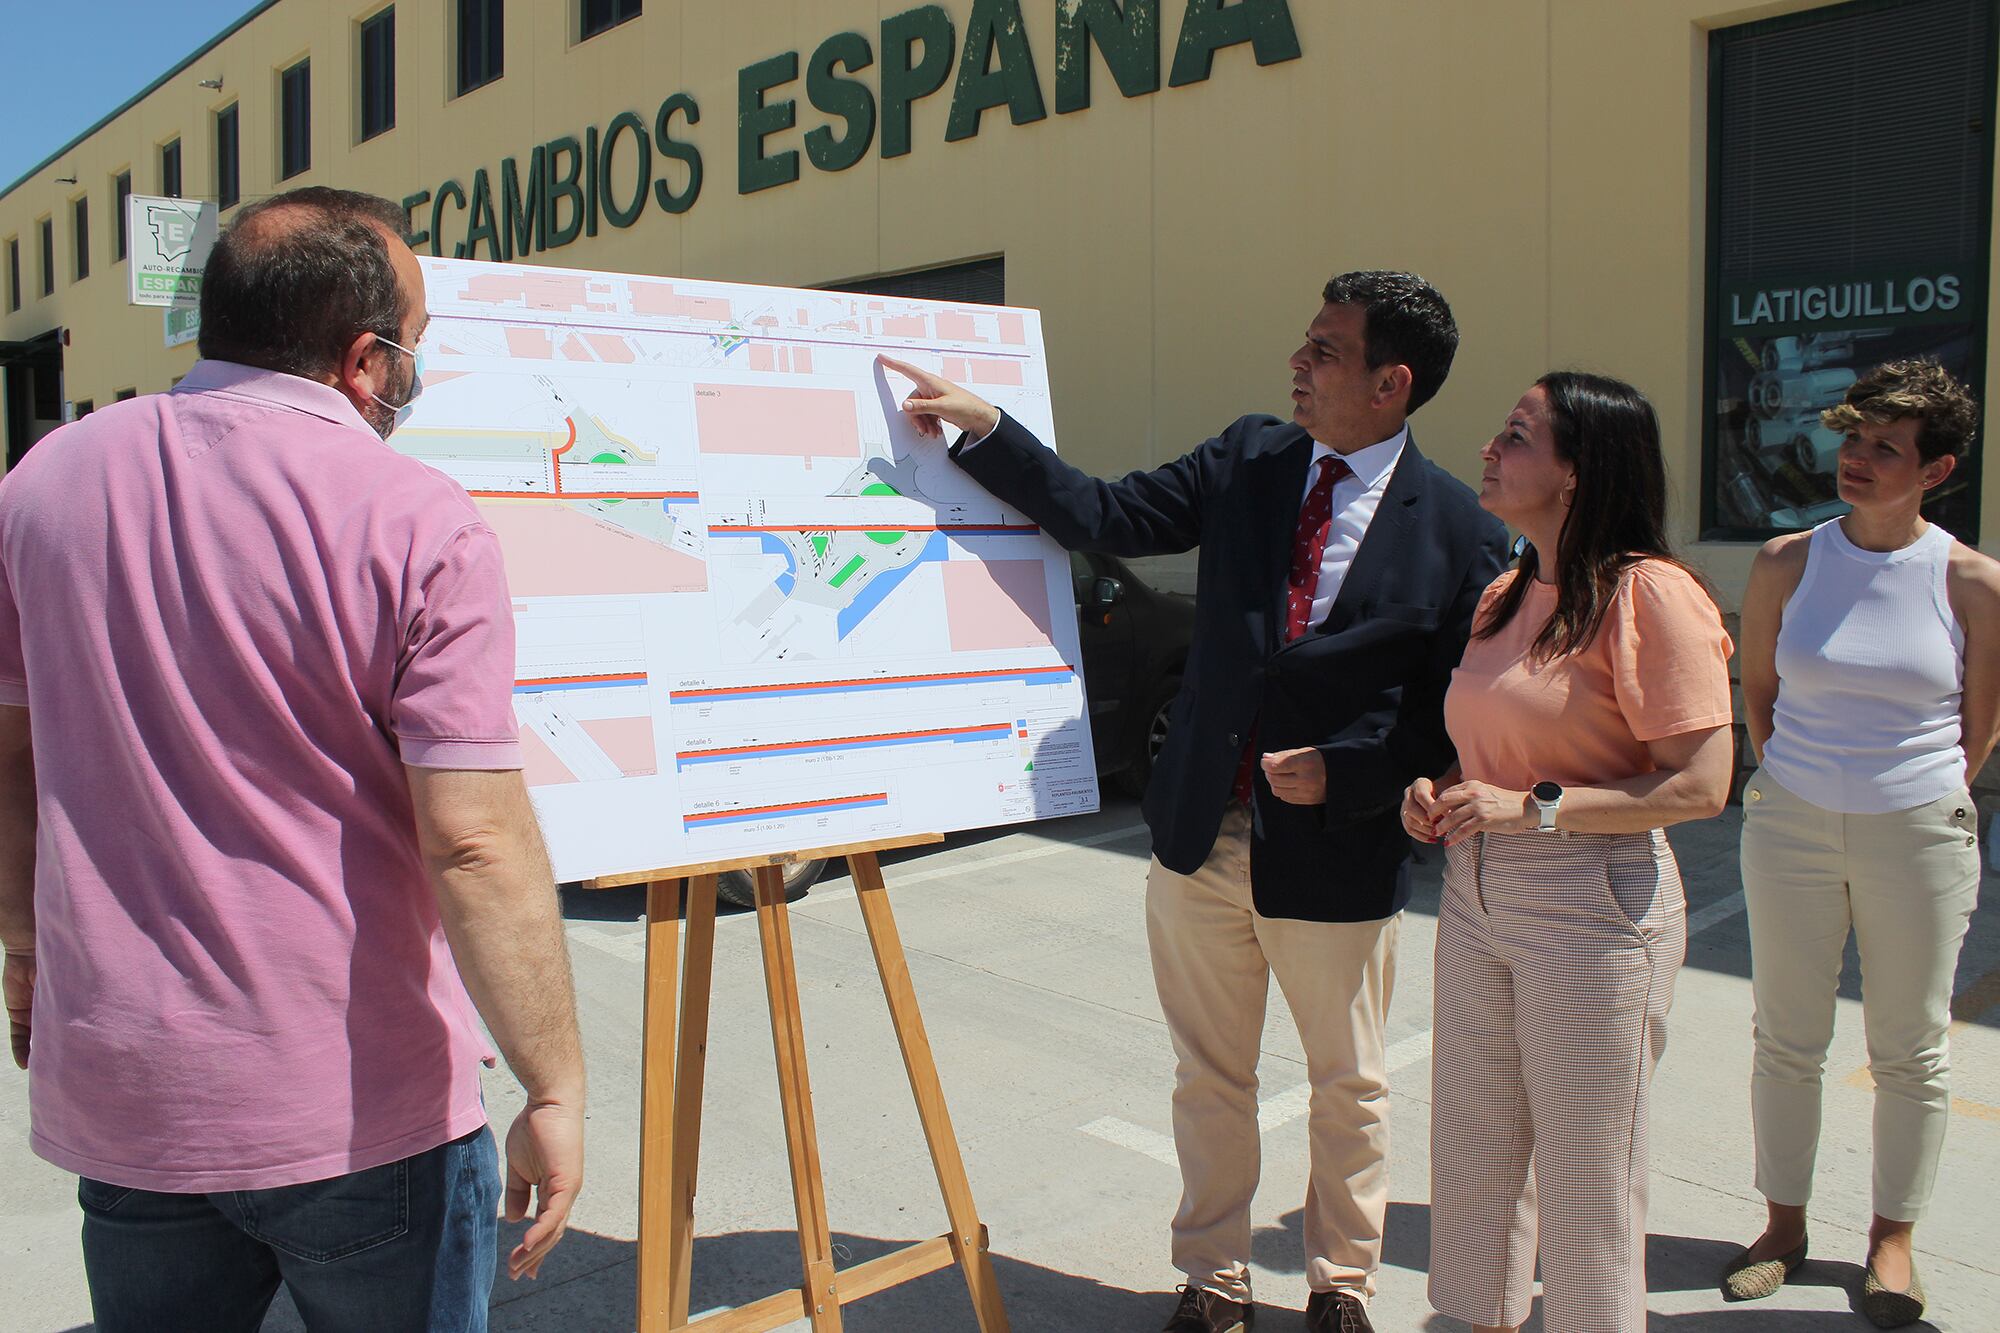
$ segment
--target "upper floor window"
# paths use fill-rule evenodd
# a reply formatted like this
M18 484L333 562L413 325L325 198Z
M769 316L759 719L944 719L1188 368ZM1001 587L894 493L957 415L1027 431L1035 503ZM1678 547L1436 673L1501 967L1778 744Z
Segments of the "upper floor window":
M129 249L128 220L128 202L132 193L131 172L126 170L118 173L113 181L114 209L115 261L121 261L127 258Z
M240 143L239 109L237 104L232 104L216 113L215 128L216 160L216 191L219 208L226 209L236 204L240 197L239 147Z
M54 268L55 250L52 218L45 217L39 221L41 270L41 295L46 296L53 294L55 287Z
M177 138L163 145L160 150L160 194L165 197L178 198L182 196L181 141Z
M22 299L20 275L20 246L18 236L7 240L8 262L8 308L10 312L17 311L21 308Z
M396 121L395 94L395 8L391 6L364 21L360 27L360 102L361 138L365 141L393 128Z
M280 78L280 179L287 179L310 169L310 60L302 60L282 71Z
M73 201L73 258L75 281L89 277L90 267L88 201L87 196L82 196Z
M462 95L500 78L504 72L503 15L503 0L457 0L457 18L458 67L457 94Z
M641 0L581 0L579 40L587 39L640 15Z

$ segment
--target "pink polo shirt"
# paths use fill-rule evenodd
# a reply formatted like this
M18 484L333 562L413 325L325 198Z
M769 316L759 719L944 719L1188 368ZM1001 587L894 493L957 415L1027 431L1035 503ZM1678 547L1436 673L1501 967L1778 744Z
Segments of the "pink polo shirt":
M204 360L171 393L117 403L47 437L0 484L0 703L29 707L38 781L37 956L30 1080L33 1149L56 1166L117 1185L178 1192L271 1188L365 1169L430 1149L483 1123L476 1069L490 1055L450 955L416 841L405 764L466 770L521 766L513 709L514 629L497 540L455 482L384 445L336 389L292 376Z

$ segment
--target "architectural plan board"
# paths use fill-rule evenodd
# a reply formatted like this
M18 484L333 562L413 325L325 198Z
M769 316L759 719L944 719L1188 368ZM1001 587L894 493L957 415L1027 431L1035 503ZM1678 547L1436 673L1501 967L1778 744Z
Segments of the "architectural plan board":
M424 259L429 305L423 397L391 443L462 483L502 541L519 637L515 697L529 783L558 874L564 880L1093 811L1097 798L1068 559L1055 543L960 472L940 441L920 439L897 407L911 386L875 365L882 352L970 385L1047 441L1054 438L1039 317L1036 311L444 259Z

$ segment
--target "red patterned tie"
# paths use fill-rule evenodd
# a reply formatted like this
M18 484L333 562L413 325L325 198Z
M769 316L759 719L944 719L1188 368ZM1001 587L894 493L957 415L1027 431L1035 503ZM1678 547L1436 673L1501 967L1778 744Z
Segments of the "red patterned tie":
M1344 460L1331 454L1317 460L1317 474L1300 511L1286 584L1287 600L1285 643L1293 642L1305 633L1311 618L1331 517L1331 495L1334 484L1353 473ZM1257 755L1257 742L1254 730L1240 760L1232 795L1235 800L1249 804Z

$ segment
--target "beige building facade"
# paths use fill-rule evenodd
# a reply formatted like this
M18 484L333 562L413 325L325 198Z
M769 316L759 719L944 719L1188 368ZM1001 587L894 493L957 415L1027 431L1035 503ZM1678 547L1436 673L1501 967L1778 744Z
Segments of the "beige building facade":
M0 301L10 458L69 413L168 387L193 364L193 345L167 347L160 309L131 306L118 217L120 190L244 202L305 183L365 189L405 203L419 252L799 286L900 283L896 290L983 293L1044 311L1060 449L1105 475L1167 461L1245 412L1285 412L1292 354L1332 272L1381 266L1420 270L1453 302L1464 337L1451 382L1412 422L1422 448L1471 481L1480 447L1535 376L1558 365L1604 370L1640 384L1661 410L1679 538L1734 598L1758 537L1829 514L1830 454L1811 417L1859 368L1886 354L1936 353L1984 386L1995 382L1986 289L1991 255L1994 12L1991 0L1797 0L1744 7L1719 0L572 0L272 0L0 194ZM1972 461L1940 512L1948 526L2000 552L2000 478ZM1170 585L1193 566L1169 559L1155 570Z

